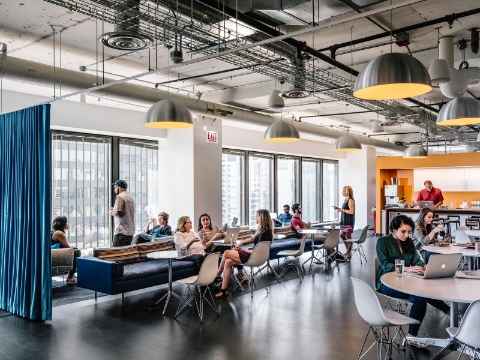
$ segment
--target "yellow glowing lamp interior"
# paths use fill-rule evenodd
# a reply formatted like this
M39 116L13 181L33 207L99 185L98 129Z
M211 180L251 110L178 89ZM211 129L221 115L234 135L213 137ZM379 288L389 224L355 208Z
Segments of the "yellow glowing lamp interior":
M183 129L193 127L194 125L190 123L183 122L163 121L161 122L149 122L144 124L145 126L150 128L165 129Z
M342 152L349 152L362 150L363 149L355 148L344 148L340 149L333 149L333 151Z
M265 138L264 141L267 142L293 142L301 140L299 138L285 137L280 137L278 138Z
M456 126L469 125L476 124L480 123L480 118L478 117L471 117L469 118L465 118L451 119L435 123L438 125L441 126Z
M431 91L432 87L428 85L416 83L397 83L395 84L377 85L361 89L354 91L353 95L358 98L366 100L389 100L406 98L421 95L427 93Z

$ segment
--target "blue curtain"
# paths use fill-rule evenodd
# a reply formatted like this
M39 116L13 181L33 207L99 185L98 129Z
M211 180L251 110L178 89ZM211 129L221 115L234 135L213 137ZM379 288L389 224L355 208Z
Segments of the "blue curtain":
M0 308L20 316L35 320L51 320L52 314L51 285L51 252L50 229L51 174L50 137L50 105L41 105L1 115L0 117Z

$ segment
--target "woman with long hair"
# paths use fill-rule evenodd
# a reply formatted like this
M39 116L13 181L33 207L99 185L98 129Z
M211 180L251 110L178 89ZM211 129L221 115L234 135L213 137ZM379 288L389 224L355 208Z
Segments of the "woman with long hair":
M434 226L433 222L435 215L434 211L429 208L422 208L415 222L415 226L414 233L412 237L415 247L419 251L423 251L424 246L438 242L445 243L449 243L451 239L446 239L443 241L439 241L436 239L439 232L446 231L442 225ZM427 264L431 253L431 252L425 251L424 257Z
M423 272L425 268L425 264L415 248L413 240L409 237L415 225L413 221L410 217L403 215L399 215L393 218L389 226L390 234L379 239L376 246L376 251L379 263L379 268L377 276L378 280L376 286L382 294L396 298L407 299L413 304L411 308L409 316L421 322L425 316L428 303L448 315L450 308L443 301L430 299L404 293L390 288L382 284L380 280L381 276L386 273L393 272L395 268L395 260L400 259L404 260L404 271L411 273ZM409 325L409 336L417 337L420 324ZM419 347L425 347L425 345L414 341L410 341L411 345Z
M345 246L347 250L344 255L347 260L351 258L352 243L344 240L351 239L355 223L355 202L353 194L353 190L351 186L344 186L342 190L342 194L345 198L342 207L335 206L333 207L341 213L340 223L341 229L341 237L344 241Z
M253 249L243 249L241 246L252 243L256 245L261 241L273 241L273 223L268 210L264 209L259 209L256 213L257 230L251 239L246 240L237 245L234 249L225 251L219 269L218 269L216 281L223 281L220 290L215 297L218 299L228 296L227 289L228 283L232 274L233 269L231 268L235 265L241 265L246 263L250 257ZM223 272L223 279L220 277Z
M198 223L198 233L202 243L205 248L206 252L212 252L215 247L214 245L214 241L219 239L223 236L223 232L216 225L212 225L211 218L207 213L200 215Z
M183 216L178 219L177 226L175 230L174 239L175 246L177 250L187 251L191 254L181 259L187 261L192 261L196 262L198 271L199 270L204 260L205 250L204 246L201 242L199 235L192 230L193 225L191 219L187 216Z
M69 245L66 238L66 231L69 228L67 218L64 216L58 216L53 219L52 225L51 236L51 242L52 246L59 244L59 248L73 248L74 252L74 256L72 268L69 272L67 278L67 285L72 285L77 283L77 280L75 276L77 258L81 256L81 251L75 247Z

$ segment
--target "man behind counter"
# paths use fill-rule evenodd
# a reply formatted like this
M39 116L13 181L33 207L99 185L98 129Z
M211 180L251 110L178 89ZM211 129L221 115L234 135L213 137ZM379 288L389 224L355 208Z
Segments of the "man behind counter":
M435 208L439 208L443 203L444 198L443 197L442 192L440 189L433 187L433 184L431 180L426 180L424 183L425 189L421 190L417 198L416 202L423 201L432 201L434 205Z

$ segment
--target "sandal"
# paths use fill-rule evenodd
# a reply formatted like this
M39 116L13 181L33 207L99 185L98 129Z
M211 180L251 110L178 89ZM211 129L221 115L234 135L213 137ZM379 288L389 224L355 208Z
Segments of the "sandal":
M229 296L228 291L227 293L227 289L220 289L220 290L215 296L216 299L222 299Z
M76 277L68 278L67 276L67 285L73 285L77 284L77 279Z

